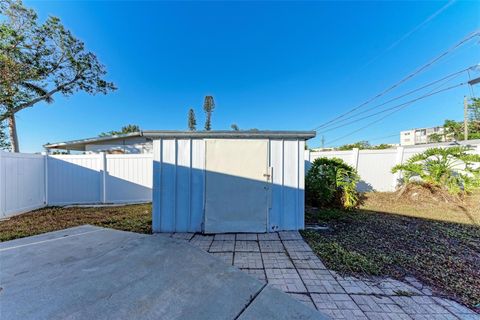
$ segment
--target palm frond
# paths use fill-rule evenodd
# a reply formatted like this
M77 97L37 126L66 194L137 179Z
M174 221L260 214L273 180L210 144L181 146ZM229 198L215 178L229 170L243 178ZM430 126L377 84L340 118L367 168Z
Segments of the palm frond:
M448 148L431 148L419 154L413 156L403 164L397 165L392 168L392 173L401 173L403 177L403 183L405 184L410 182L413 177L419 177L422 181L442 187L446 189L453 194L457 194L463 192L469 192L480 187L480 155L468 153L472 149L464 146L456 146Z

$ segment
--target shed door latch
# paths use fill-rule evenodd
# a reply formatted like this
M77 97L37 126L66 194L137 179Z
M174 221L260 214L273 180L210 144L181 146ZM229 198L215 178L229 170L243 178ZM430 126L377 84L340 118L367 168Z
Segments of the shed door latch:
M268 173L265 173L262 175L268 179L266 180L270 180L272 176L272 172L273 168L272 167L268 167Z

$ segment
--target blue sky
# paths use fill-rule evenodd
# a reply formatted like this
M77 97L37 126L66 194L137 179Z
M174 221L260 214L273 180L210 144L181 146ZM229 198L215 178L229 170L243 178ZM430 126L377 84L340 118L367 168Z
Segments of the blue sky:
M101 132L117 129L126 124L138 124L143 129L187 129L187 110L192 107L196 110L199 127L203 124L202 100L205 95L214 95L217 106L213 114L213 129L229 129L233 122L241 128L309 130L367 100L443 52L471 32L480 28L480 2L455 2L440 12L447 2L424 1L420 2L198 2L54 1L25 1L26 5L35 9L43 21L49 14L61 18L62 22L95 53L108 70L108 78L118 86L118 91L108 95L91 96L81 93L66 98L57 96L53 105L41 104L17 114L21 151L26 152L41 151L43 143L62 141L95 136ZM373 143L398 142L398 136L384 138L409 128L441 125L446 118L461 119L463 114L463 96L469 93L465 86L460 88L422 100L366 129L339 140L335 140L377 119L373 117L323 134L327 146L369 139ZM386 100L471 65L480 64L480 39L478 37L381 99ZM444 85L448 86L467 80L466 74ZM313 147L320 144L320 135L308 144Z

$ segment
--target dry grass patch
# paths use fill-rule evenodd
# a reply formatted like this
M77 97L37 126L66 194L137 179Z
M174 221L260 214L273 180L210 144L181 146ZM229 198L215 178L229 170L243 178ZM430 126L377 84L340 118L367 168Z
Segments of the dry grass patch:
M151 233L151 204L140 204L136 205L129 205L123 206L90 208L82 207L48 207L10 218L9 220L0 221L0 241L6 241L72 227L87 224L141 233Z
M412 217L449 222L480 225L480 193L477 193L460 198L449 195L438 191L439 190L425 188L417 185L410 185L405 193L399 194L399 192L376 192L366 193L361 208L363 210L392 213Z

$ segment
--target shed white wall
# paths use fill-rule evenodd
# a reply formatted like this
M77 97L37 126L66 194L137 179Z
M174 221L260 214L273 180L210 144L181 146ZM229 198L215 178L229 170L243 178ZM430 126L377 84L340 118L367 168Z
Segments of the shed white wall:
M205 139L158 139L153 141L153 155L154 159L153 172L153 219L152 224L154 232L201 232L204 215L205 187ZM269 164L272 168L272 179L273 183L269 197L270 210L267 219L269 230L295 230L304 228L304 150L305 142L297 140L269 140Z

